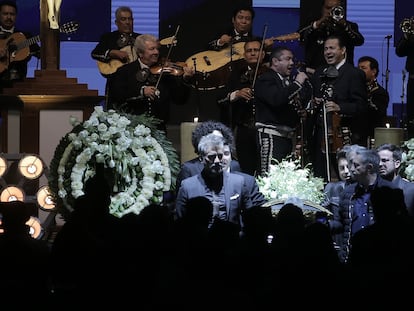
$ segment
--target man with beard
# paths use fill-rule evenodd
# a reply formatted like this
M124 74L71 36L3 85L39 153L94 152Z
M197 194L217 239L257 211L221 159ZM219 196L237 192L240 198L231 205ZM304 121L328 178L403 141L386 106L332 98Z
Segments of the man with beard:
M254 91L255 118L259 148L260 160L260 175L264 175L268 170L273 159L279 161L293 154L297 128L300 124L301 118L307 115L304 108L310 98L304 91L307 89L305 82L309 77L303 72L298 72L296 76L292 78L292 72L294 68L294 56L292 51L286 47L280 46L272 50L270 57L270 70L262 74L257 80Z
M223 170L224 166L223 162L225 142L223 138L212 133L201 138L198 148L198 152L203 161L204 167L202 172L198 174L185 179L182 182L176 198L176 214L177 218L183 218L187 212L186 206L189 199L200 196L209 198L213 205L213 215L211 221L211 226L216 221L226 221L238 225L242 231L241 215L245 209L251 208L252 206L248 191L245 185L245 180L243 176Z
M410 215L414 217L414 183L406 179L402 178L399 174L401 168L402 162L402 151L397 145L385 143L375 148L380 158L380 162L379 171L381 177L390 181L397 187L403 190L405 204Z

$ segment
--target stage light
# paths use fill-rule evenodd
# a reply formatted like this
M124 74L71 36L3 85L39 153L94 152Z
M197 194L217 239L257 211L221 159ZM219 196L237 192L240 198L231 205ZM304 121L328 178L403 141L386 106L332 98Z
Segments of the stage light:
M19 162L18 167L21 174L25 177L29 179L35 179L42 175L43 171L43 163L41 159L38 156L34 155L25 155Z
M50 190L48 186L42 186L38 191L36 197L38 206L43 210L48 211L50 211L54 209L56 205L50 192Z
M25 223L28 227L29 225L29 232L32 238L36 239L40 239L42 237L43 233L43 229L41 225L39 220L35 217L31 216L27 222ZM2 222L0 217L0 234L4 233L4 229L2 228L1 227Z
M29 231L30 230L29 232L33 239L39 239L42 237L43 233L43 229L38 218L31 216L29 220L25 223L30 227Z
M5 158L1 157L0 158L0 177L2 177L6 171L8 166L7 165L7 160Z
M25 194L23 190L16 186L8 186L4 189L3 189L0 195L0 201L3 202L20 201L24 202L25 198Z

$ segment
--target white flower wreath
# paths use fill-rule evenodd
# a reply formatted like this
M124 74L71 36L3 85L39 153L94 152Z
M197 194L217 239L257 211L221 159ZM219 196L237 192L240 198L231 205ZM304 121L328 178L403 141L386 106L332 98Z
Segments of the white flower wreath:
M62 203L66 209L71 210L75 199L83 195L84 183L95 174L95 163L102 163L106 169L110 171L112 191L110 207L110 213L118 217L131 213L139 214L141 210L152 203L161 203L163 199L163 192L169 190L172 183L169 158L163 147L151 134L151 128L136 122L131 122L130 115L119 113L114 110L104 111L101 106L97 106L89 119L81 124L76 118L71 118L71 123L77 130L67 134L56 150L51 165L51 177L49 184L51 189L55 194L56 199Z

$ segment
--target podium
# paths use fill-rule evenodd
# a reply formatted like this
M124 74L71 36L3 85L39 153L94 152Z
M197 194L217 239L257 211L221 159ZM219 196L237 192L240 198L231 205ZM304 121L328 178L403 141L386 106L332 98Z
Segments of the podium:
M51 141L47 138L53 135L57 139L64 136L71 128L69 121L70 116L75 116L82 121L88 119L95 106L104 100L104 96L98 96L98 90L88 90L86 84L78 84L76 78L66 78L66 71L56 70L37 70L34 78L29 78L24 81L15 83L13 88L5 88L0 96L1 126L0 145L2 153L32 153L41 155L44 160L51 160L54 149L59 141ZM49 151L41 150L40 145L50 146ZM56 125L56 119L61 121Z

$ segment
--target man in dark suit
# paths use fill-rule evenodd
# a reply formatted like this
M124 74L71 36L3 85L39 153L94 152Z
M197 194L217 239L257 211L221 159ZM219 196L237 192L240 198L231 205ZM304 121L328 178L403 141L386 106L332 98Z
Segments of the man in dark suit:
M350 144L355 144L367 146L368 131L366 122L368 109L366 81L365 74L361 69L355 67L346 61L347 54L347 50L341 38L337 36L329 36L324 44L324 56L327 64L320 67L316 70L311 79L314 91L315 108L309 120L312 125L312 130L308 132L313 137L309 137L310 155L314 170L315 175L327 179L328 174L326 162L326 146L329 154L331 167L336 167L335 155L337 151L334 146L339 144L338 148L342 148L343 145ZM324 113L326 113L327 125L327 132L324 131ZM340 117L338 125L333 124L334 117ZM328 146L324 145L325 137L328 132ZM338 134L329 136L329 132L335 130ZM336 140L341 137L341 141Z
M375 148L380 158L380 163L379 172L382 177L390 181L397 187L403 190L405 204L410 215L414 217L414 183L406 179L402 178L399 174L402 162L402 151L397 145L385 143Z
M257 77L269 69L263 62L265 53L261 46L261 38L250 38L244 45L244 58L234 63L233 70L231 71L229 80L223 91L223 96L217 101L220 107L222 122L225 123L233 129L235 133L237 158L239 161L243 172L254 176L258 171L258 151L256 135L253 98L254 94L253 86Z
M264 73L257 79L254 90L255 122L256 132L260 155L260 175L264 175L269 171L271 162L274 160L280 161L294 153L295 141L297 129L300 125L302 116L304 116L307 99L310 98L311 93L306 94L308 76L303 72L298 72L293 78L294 62L294 54L289 48L282 46L278 46L271 51L270 58L270 70Z
M189 199L199 196L207 197L213 204L213 217L211 223L213 224L215 220L230 222L240 226L241 231L242 227L241 215L245 209L251 208L252 204L249 194L245 185L245 180L243 176L229 172L223 170L224 166L223 161L225 140L221 137L214 134L210 134L202 137L198 146L198 153L203 162L204 167L201 173L183 180L177 194L176 205L176 214L177 218L181 218L185 216L186 212L186 206Z
M20 30L15 27L18 10L15 0L4 0L0 2L0 40L5 42L0 47L0 94L4 87L13 87L14 82L23 80L27 74L27 65L33 55L38 58L40 57L40 46L35 43L28 42L30 51L27 57L22 60L20 60L22 56L25 56L25 51L17 47L18 44L22 44L26 40L32 37L31 33ZM15 58L11 57L13 52L15 53ZM13 42L16 44L8 44Z
M166 124L169 119L170 105L184 103L187 96L189 95L190 87L186 82L194 75L194 68L185 66L182 75L176 75L165 73L160 77L160 73L152 73L151 68L158 64L160 56L159 49L159 42L157 38L149 34L144 34L139 36L135 39L134 48L138 56L137 60L118 69L111 79L109 86L109 105L115 109L134 114L147 114L161 120L158 128L166 132Z
M406 57L405 69L407 70L408 74L407 88L406 103L407 101L406 110L407 115L406 117L408 133L409 137L412 137L414 134L414 17L412 17L407 21L406 25L410 25L410 27L402 27L403 34L397 44L395 52L397 56L402 57Z
M223 137L227 143L231 148L232 153L233 151L234 147L234 138L231 129L224 124L220 122L212 120L210 120L203 122L199 123L193 131L192 134L192 144L194 148L194 152L198 155L198 145L202 137L212 133ZM177 177L176 182L176 191L178 191L182 181L186 178L193 176L200 173L204 167L203 161L201 157L197 155L197 157L187 161L183 163ZM233 172L237 171L241 171L240 165L237 160L232 160L230 166L230 171Z
M358 24L347 20L345 16L345 10L340 0L325 0L321 9L321 17L317 20L308 21L308 23L298 31L300 35L300 40L304 47L305 57L305 63L307 67L307 72L313 73L316 69L326 63L323 54L324 46L323 44L327 37L331 35L336 35L341 36L347 51L347 62L353 65L354 63L354 47L363 45L364 41L364 37L359 31Z

